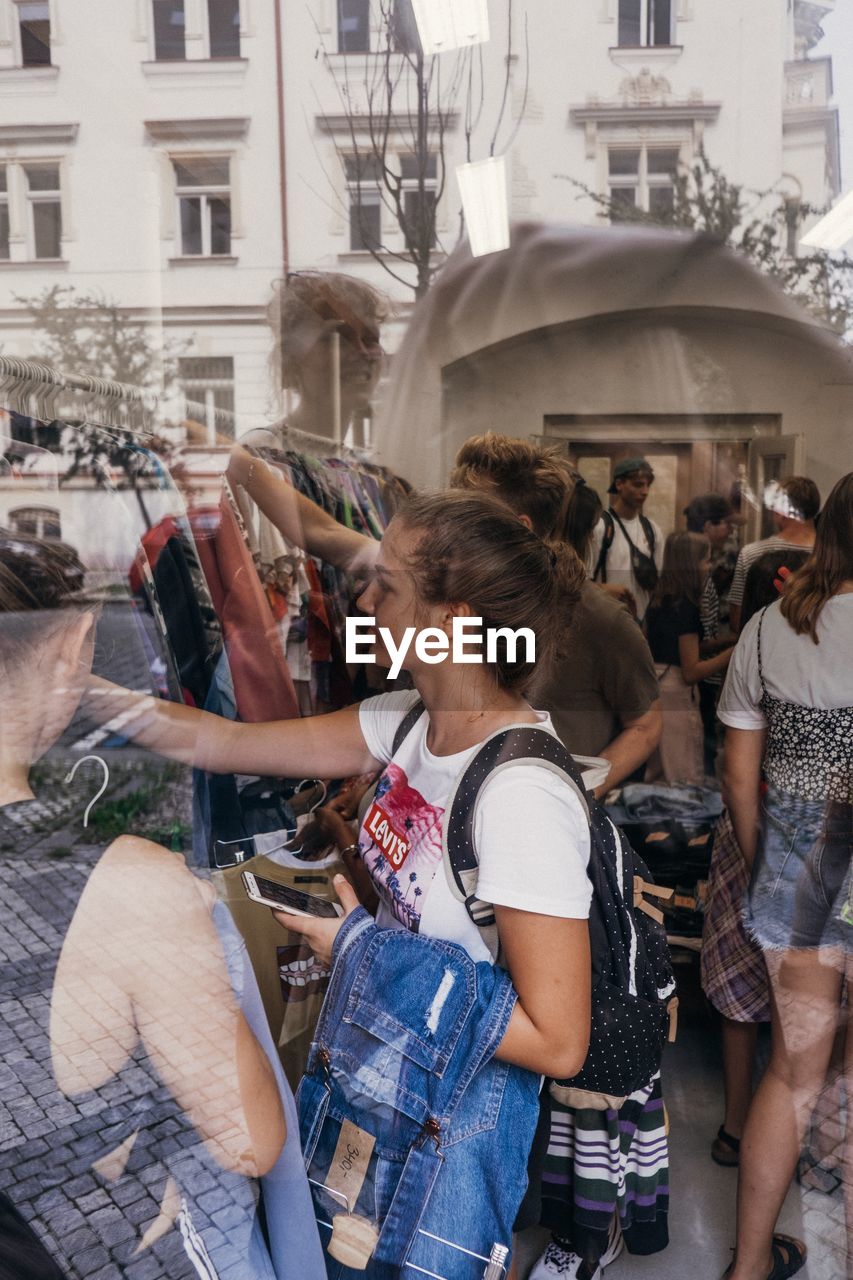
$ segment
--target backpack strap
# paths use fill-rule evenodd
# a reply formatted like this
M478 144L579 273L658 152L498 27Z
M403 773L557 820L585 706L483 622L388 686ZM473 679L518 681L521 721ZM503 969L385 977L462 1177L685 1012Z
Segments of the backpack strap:
M765 682L762 658L762 629L765 615L769 606L765 606L760 612L757 630L757 659L759 679L763 697L767 696L767 690Z
M425 710L423 701L418 699L399 724L395 733L392 746L392 756L396 754Z
M614 539L615 531L614 519L609 511L604 511L601 516L604 526L602 545L593 575L593 581L607 583L607 559L609 551Z
M528 724L517 724L498 730L487 738L459 774L449 796L443 827L442 842L444 868L451 894L465 906L471 920L481 929L495 925L494 905L478 900L475 893L478 877L479 859L474 840L474 826L478 799L484 784L498 772L524 764L547 768L569 784L577 795L589 819L589 799L580 771L563 743L548 731Z

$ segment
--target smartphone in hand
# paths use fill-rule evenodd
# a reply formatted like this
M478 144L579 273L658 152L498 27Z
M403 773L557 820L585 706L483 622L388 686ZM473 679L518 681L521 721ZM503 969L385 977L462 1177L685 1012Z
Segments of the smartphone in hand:
M247 893L252 901L279 911L311 918L339 918L343 913L343 909L340 905L300 890L280 884L250 872L244 871L241 876Z

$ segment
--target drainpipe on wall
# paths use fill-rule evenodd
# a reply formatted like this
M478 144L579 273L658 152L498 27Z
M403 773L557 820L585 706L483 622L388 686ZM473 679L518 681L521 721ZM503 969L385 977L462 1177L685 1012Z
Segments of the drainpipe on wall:
M280 190L280 208L282 243L282 276L285 281L289 271L289 253L288 212L286 182L286 145L283 58L282 8L283 0L272 0L275 18L276 64L276 74L278 117ZM281 389L281 370L279 370L279 392Z

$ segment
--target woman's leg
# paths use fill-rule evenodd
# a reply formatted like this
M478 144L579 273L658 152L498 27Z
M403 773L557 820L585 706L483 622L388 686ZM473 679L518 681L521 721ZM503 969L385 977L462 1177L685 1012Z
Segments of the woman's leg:
M722 1016L722 1041L725 1103L724 1129L727 1134L735 1138L741 1138L752 1097L752 1085L759 1024L734 1021Z
M729 1280L765 1280L772 1268L771 1243L777 1218L794 1173L803 1135L829 1066L838 1018L841 990L841 974L836 953L795 950L765 953L770 980L772 1012L772 1043L770 1063L759 1085L750 1108L742 1140L739 1175L737 1249Z
M844 1049L844 1067L843 1076L846 1098L845 1132L841 1148L842 1159L841 1168L847 1232L846 1271L847 1280L853 1280L853 998L853 958L849 958L847 968L847 1031Z

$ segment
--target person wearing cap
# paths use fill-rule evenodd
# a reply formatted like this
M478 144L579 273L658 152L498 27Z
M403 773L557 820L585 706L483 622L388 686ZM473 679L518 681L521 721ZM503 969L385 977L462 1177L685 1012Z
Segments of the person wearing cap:
M729 501L720 494L710 493L693 498L684 511L688 532L702 534L710 544L712 565L723 553L734 524L738 519ZM702 630L700 652L703 657L711 656L731 644L731 637L721 639L721 602L713 570L706 579L699 605ZM703 723L705 766L706 774L713 776L717 750L716 705L724 677L722 673L716 673L699 682L700 708Z
M807 477L792 476L779 482L771 481L764 493L764 506L770 512L775 532L771 536L746 545L740 551L736 565L729 598L731 628L737 634L741 628L741 611L746 575L751 565L769 551L786 549L792 546L812 551L816 535L816 521L821 505L820 493L814 481Z
M664 540L663 533L657 524L642 513L654 478L652 467L644 457L620 460L616 465L608 492L611 496L610 510L604 513L593 534L588 567L590 576L595 582L620 584L628 587L634 597L638 621L643 620L662 565Z

